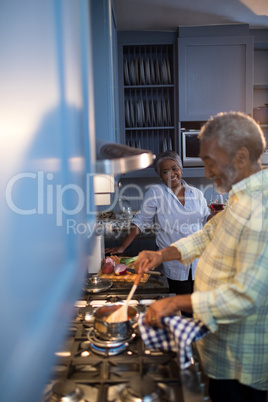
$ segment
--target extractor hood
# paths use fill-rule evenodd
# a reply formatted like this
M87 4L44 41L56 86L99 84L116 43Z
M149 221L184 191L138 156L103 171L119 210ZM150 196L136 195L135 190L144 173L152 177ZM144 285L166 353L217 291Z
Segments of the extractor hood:
M96 158L95 173L106 174L122 174L133 171L143 169L151 165L154 159L155 155L151 151L147 150L140 149L128 146L115 143L105 143L97 142Z

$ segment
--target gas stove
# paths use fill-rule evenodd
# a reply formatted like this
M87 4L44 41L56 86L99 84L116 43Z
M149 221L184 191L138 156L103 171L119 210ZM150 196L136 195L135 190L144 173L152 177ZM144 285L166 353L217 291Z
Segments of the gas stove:
M140 336L138 326L134 327L133 332L129 338L122 341L104 341L97 336L94 331L94 313L97 308L107 303L119 303L126 299L127 295L99 294L90 294L82 297L76 304L74 310L74 316L70 326L68 334L62 348L57 353L57 363L52 369L51 378L44 390L42 402L122 402L135 401L178 402L203 401L200 385L194 367L187 374L186 382L192 381L191 390L185 390L185 372L181 373L175 353L159 350L147 349ZM150 294L149 298L137 294L130 303L137 309L138 314L145 311L148 306L157 299L170 296L166 294Z

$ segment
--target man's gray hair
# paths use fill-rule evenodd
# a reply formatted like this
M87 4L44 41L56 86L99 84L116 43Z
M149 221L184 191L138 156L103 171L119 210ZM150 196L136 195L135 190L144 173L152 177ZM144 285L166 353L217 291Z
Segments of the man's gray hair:
M210 119L201 129L199 136L200 142L204 143L213 139L217 139L219 147L229 155L232 160L238 151L241 147L247 148L252 162L257 162L266 148L266 140L261 128L251 117L239 112L230 112L228 113L221 113Z
M168 150L162 153L159 153L154 161L154 168L157 174L160 176L160 164L165 160L172 160L176 162L182 171L182 162L180 157L176 152Z

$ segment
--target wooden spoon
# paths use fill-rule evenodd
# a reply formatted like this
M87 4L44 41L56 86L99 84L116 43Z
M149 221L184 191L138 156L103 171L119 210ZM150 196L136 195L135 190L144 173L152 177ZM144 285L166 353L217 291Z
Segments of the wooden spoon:
M136 278L129 294L124 305L112 313L106 320L106 322L110 323L123 322L128 320L128 305L135 292L143 274L144 273L139 273Z

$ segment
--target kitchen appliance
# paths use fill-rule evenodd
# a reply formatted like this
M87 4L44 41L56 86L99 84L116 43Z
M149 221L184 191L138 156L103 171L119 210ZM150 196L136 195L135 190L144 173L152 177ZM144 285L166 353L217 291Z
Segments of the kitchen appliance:
M261 163L264 165L268 165L268 149L265 151L264 152L261 157Z
M267 103L261 106L257 107L256 106L253 110L253 118L260 124L268 124L268 105Z
M267 125L262 125L261 128L263 132L266 139L266 149L261 157L261 161L263 165L268 165L268 125L266 124Z
M105 256L104 236L103 231L104 230L96 230L94 241L95 242L93 248L92 247L92 252L88 258L88 273L91 274L98 273L102 267ZM97 225L97 227L101 227L101 225Z
M199 132L200 131L188 129L190 130L182 130L181 133L182 158L182 162L184 167L197 167L204 166L204 164L202 160L199 156L200 146L198 136Z
M95 164L95 169L96 173L107 174L122 174L133 171L145 168L152 164L154 157L155 157L151 151L137 148L115 143L107 143L96 139L96 154L97 160Z
M57 353L57 363L52 367L51 377L43 392L42 402L62 401L95 402L121 402L145 400L149 401L174 402L200 402L208 399L203 395L204 387L197 361L188 369L181 372L175 352L147 349L140 336L138 327L133 326L132 332L127 339L121 339L105 340L94 331L95 313L103 307L108 306L112 303L124 303L128 294L127 290L124 294L114 294L111 288L106 293L90 294L83 294L80 300L75 304L73 317L65 343ZM143 293L136 293L130 303L137 313L145 312L149 305L154 301L169 296L169 294L156 292L151 294Z

